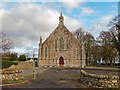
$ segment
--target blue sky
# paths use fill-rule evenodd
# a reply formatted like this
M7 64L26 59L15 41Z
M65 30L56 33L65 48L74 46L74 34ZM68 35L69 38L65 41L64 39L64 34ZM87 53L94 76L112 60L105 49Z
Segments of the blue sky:
M76 1L72 0L72 2L40 2L42 0L39 0L39 2L33 1L35 2L28 0L23 2L22 0L19 1L21 2L6 0L5 1L1 3L2 9L1 7L0 14L2 17L2 30L6 33L7 33L10 38L15 42L14 47L15 47L13 51L20 53L32 52L33 49L37 54L37 52L39 41L39 37L41 36L43 37L43 41L48 37L51 32L55 29L58 24L58 20L61 10L65 19L65 24L68 29L73 32L74 31L80 27L84 28L84 30L91 33L96 37L98 37L100 32L104 30L108 30L107 24L117 15L118 15L118 0L115 1L111 0L111 2L96 2L93 0L93 2L84 2ZM61 9L62 6L62 11Z

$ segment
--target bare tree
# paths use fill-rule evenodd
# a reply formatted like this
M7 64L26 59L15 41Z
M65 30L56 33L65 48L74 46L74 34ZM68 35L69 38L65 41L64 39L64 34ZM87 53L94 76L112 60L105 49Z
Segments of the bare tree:
M7 35L3 32L0 32L1 44L0 46L1 50L0 52L3 52L4 53L10 50L13 46L13 41L9 39Z
M94 44L94 40L95 42L94 37L91 33L86 32L86 33L83 40L85 48L86 60L86 65L91 65L92 59L92 48Z
M90 65L91 62L91 54L93 54L91 53L92 45L93 45L94 39L93 35L91 33L85 32L83 28L79 28L74 32L74 35L78 40L81 46L84 45L84 49L85 49L85 56L86 56L86 65ZM82 49L81 49L82 50ZM81 52L82 52L82 51Z
M100 49L101 53L101 57L104 62L105 60L106 66L108 62L109 64L110 62L111 66L112 66L115 59L117 53L115 48L113 46L111 40L112 42L112 37L109 31L102 31L99 36L98 39L101 45L101 51Z
M74 36L79 40L79 43L83 42L84 34L85 36L85 30L84 32L83 28L79 28L74 32Z
M119 63L120 61L120 15L117 16L110 22L109 27L110 25L110 30L112 37L113 46L118 50L119 58Z

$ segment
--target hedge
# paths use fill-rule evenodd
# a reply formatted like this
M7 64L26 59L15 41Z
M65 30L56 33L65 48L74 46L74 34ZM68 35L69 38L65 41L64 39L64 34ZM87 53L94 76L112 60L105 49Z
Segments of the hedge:
M11 66L12 65L17 65L18 63L14 61L4 60L2 61L0 61L0 68L7 68Z

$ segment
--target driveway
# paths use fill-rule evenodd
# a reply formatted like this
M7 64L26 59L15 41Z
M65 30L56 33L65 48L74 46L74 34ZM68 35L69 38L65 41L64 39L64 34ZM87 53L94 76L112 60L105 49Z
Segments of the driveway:
M22 72L23 77L34 74L43 73L44 71L50 69L48 68L43 68L35 67L37 68L33 68L23 69Z
M31 79L29 83L23 84L12 86L8 87L11 88L84 88L84 86L80 84L79 80L80 76L80 74L79 70L76 69L72 70L64 69L60 68L60 69L53 68L48 70L47 70L44 72L43 73L39 73L37 74L35 79ZM32 69L30 72L32 73ZM29 72L28 70L27 72Z
M34 70L34 71L36 74L35 78L30 79L30 82L25 84L21 84L12 86L9 86L9 88L88 88L86 87L81 84L79 78L80 80L80 71L81 69L88 70L86 71L91 73L98 74L105 74L109 72L112 73L116 73L119 71L115 70L100 69L94 68L50 68L52 69L48 68L43 68L45 69L41 68L43 69L39 68L35 68L35 69L25 69L23 73L25 77L26 76L32 74L33 74L33 70Z

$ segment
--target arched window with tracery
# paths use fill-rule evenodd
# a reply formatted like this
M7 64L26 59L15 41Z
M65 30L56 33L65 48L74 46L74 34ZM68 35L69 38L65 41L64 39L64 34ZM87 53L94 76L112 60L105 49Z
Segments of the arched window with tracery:
M60 40L60 50L64 50L64 39L61 35Z

